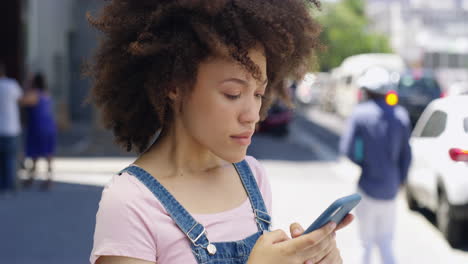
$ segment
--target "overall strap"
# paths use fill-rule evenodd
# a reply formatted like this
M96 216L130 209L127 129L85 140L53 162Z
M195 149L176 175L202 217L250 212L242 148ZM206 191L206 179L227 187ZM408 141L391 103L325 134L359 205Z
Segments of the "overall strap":
M271 218L268 213L263 199L255 178L247 162L244 160L234 165L240 177L250 200L257 224L260 231L266 231L270 229L271 223Z
M206 235L205 227L196 221L176 199L170 194L168 190L159 183L156 179L143 169L135 165L131 165L123 170L119 174L127 172L133 175L143 183L157 198L177 225L185 234L194 246L200 246L206 249L210 244L210 243Z

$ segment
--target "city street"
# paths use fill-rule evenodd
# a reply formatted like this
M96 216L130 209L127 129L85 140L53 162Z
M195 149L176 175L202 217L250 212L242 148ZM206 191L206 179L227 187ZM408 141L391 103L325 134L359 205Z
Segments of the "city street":
M110 179L111 175L132 162L132 158L60 158L56 161L57 181L50 192L41 192L36 185L31 189L21 191L14 197L0 201L0 263L10 264L61 263L75 264L87 262L92 245L92 236L94 225L94 219L103 185ZM289 230L289 223L298 222L306 228L334 199L355 192L359 169L344 158L338 157L337 150L339 135L343 129L343 120L316 110L307 110L298 115L291 125L289 135L284 138L277 138L266 135L256 135L248 153L261 160L270 177L273 193L273 214L274 228ZM401 192L398 198L398 215L395 247L398 263L419 263L434 264L438 263L461 264L468 264L468 247L464 250L456 250L449 247L429 217L408 210L405 201L404 196ZM360 248L357 233L357 225L355 221L351 226L337 233L337 240L345 263L359 263ZM374 252L375 263L380 263L377 253Z
M184 138L202 136L212 148L224 148L222 129L231 131L224 139L245 145L251 142L246 154L258 159L267 172L273 193L272 228L289 232L290 224L297 222L305 229L335 200L357 192L361 168L339 153L340 138L346 130L347 117L353 130L342 144L347 155L365 169L360 184L375 197L392 197L396 191L396 222L393 245L397 264L468 264L468 221L466 217L468 186L468 102L468 0L425 0L223 1L146 1L20 0L0 3L0 226L0 264L88 264L93 245L96 217L103 190L115 175L135 161L136 155L126 149L142 152L161 130L167 137L147 156L161 175L222 176L191 179L189 187L221 205L228 205L220 188L221 196L215 196L210 190L223 184L233 194L225 168L196 171L204 163L195 156L204 157L203 146ZM336 239L344 264L360 264L363 252L359 239L358 218L349 226L337 232ZM378 233L380 245L385 249L385 213L389 213L385 202L364 204L360 207L379 215L368 228L372 234ZM181 190L189 183L182 176L163 182L182 199L193 202L202 211L207 211L201 197ZM167 154L188 159L188 168L179 168L180 159L166 167L151 157ZM259 105L271 101L264 120L256 128L256 133L250 138ZM371 264L383 264L378 249L374 247ZM407 187L400 181L408 173ZM408 143L409 125L414 129ZM15 160L18 166L16 177L13 169ZM250 125L242 129L236 122ZM152 218L149 222L162 223Z

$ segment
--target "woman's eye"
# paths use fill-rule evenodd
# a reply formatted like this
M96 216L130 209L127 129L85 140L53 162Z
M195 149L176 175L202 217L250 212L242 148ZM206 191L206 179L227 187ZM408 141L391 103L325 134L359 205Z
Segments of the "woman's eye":
M240 98L240 94L236 95L226 94L225 95L228 99L233 100Z
M256 94L256 98L257 97L262 100L266 99L265 98L264 94Z

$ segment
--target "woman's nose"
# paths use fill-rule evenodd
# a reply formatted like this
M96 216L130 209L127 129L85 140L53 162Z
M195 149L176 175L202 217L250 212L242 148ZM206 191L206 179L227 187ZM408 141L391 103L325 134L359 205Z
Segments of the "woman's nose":
M257 123L260 119L260 114L261 102L258 101L260 100L254 97L253 99L246 100L239 118L241 123L253 123L253 124Z

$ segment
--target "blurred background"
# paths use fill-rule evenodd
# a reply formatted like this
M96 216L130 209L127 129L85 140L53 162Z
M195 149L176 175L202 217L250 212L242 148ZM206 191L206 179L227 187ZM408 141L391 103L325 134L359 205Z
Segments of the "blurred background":
M266 120L261 123L248 153L261 160L270 176L274 195L274 226L287 230L289 223L296 221L307 227L332 200L355 191L360 169L338 153L338 145L346 123L355 106L366 99L357 85L357 79L371 66L379 65L395 73L396 89L400 104L408 110L414 131L411 141L414 159L410 171L408 186L399 193L395 249L399 263L468 263L468 110L468 55L468 0L322 0L322 10L313 13L323 26L322 41L327 48L318 55L315 68L306 70L301 78L288 82L295 107L291 109L279 102L274 104ZM38 181L30 188L24 188L21 183L26 176L29 162L24 162L20 151L17 191L12 197L0 198L0 263L86 263L91 250L95 216L102 189L111 176L133 161L134 156L119 149L112 143L112 135L101 127L96 109L85 103L91 81L82 77L82 67L97 45L98 35L86 22L86 12L96 13L105 2L92 0L8 0L0 2L0 58L6 64L7 76L16 79L24 90L33 72L44 73L53 101L53 112L57 127L57 149L53 165L54 183L46 192L37 186L47 176L45 160L38 163ZM346 263L358 263L359 244L355 224L338 234L337 239ZM376 253L373 257L374 263L381 263Z

